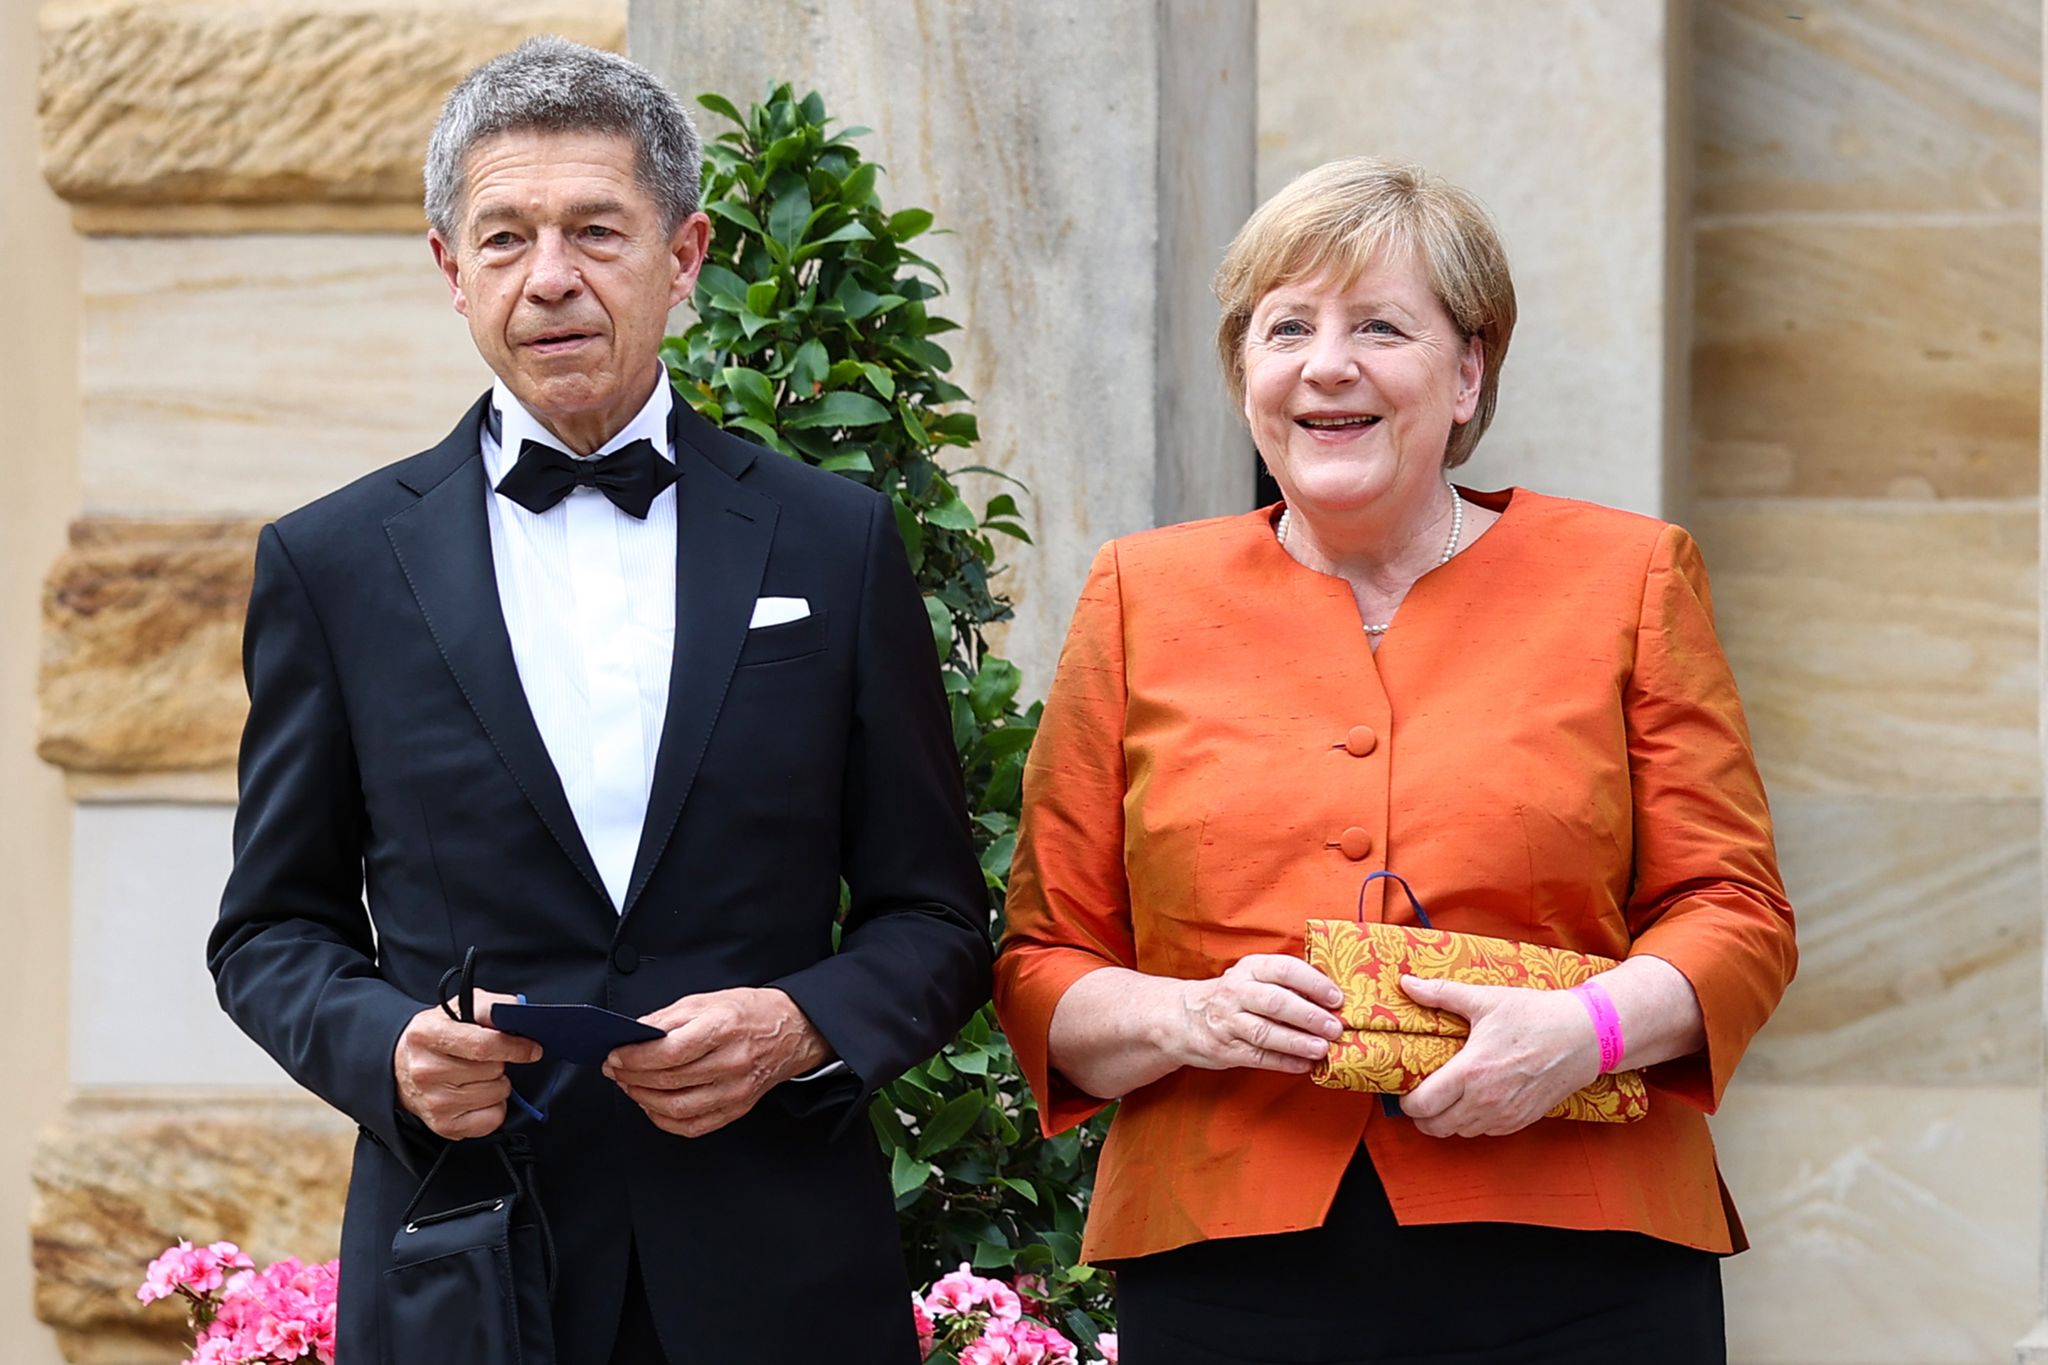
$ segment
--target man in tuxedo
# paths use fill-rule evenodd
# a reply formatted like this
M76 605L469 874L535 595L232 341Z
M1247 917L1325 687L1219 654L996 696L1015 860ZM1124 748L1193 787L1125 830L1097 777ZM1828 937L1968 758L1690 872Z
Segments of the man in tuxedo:
M696 136L682 107L648 72L616 56L545 38L478 68L451 94L429 145L425 190L432 252L496 382L440 443L282 518L261 533L244 652L251 703L241 755L235 862L208 952L223 1008L291 1074L361 1126L342 1239L341 1365L415 1359L428 1321L443 1360L489 1365L492 1304L451 1297L404 1309L391 1270L413 1238L512 1189L524 1222L514 1253L552 1237L552 1337L565 1364L769 1365L817 1358L894 1365L916 1359L888 1175L866 1114L876 1088L941 1047L989 993L987 912L925 610L885 497L718 431L673 393L657 354L668 311L689 295L708 248ZM579 1066L489 1022L515 992L533 1003L597 1005L651 1023L662 1035ZM443 1009L474 947L474 1014Z

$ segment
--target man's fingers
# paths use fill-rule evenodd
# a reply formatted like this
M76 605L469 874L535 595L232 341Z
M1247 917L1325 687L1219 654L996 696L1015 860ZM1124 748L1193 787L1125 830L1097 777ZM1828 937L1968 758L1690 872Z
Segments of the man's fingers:
M663 1090L631 1085L621 1087L662 1131L688 1137L700 1137L725 1126L748 1111L750 1103L742 1088L725 1082L677 1090Z
M416 1047L446 1056L470 1061L504 1063L528 1063L540 1060L543 1051L538 1043L477 1024L466 1024L448 1019L437 1010L418 1016L407 1031Z
M440 1122L428 1120L429 1127L443 1137L460 1140L487 1136L503 1125L506 1117L506 1105L501 1102L464 1111Z
M635 1078L638 1083L647 1084L646 1077L687 1066L707 1056L724 1041L731 1017L721 1014L704 1014L690 1018L670 1031L663 1039L634 1044L615 1049L608 1057L603 1070L615 1080L625 1077Z

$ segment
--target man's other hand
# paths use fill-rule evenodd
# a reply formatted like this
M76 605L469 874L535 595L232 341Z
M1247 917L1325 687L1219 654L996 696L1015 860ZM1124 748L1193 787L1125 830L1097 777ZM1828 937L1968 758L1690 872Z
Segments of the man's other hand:
M607 1059L602 1070L665 1132L691 1137L706 1136L745 1115L772 1087L832 1060L829 1047L788 995L774 988L736 988L685 997L642 1018L667 1033L666 1038L616 1049Z
M537 1062L543 1054L539 1043L489 1028L491 1003L516 1000L516 996L480 991L474 992L479 1022L467 1025L450 1018L440 1006L429 1007L414 1016L402 1033L394 1050L393 1065L400 1103L435 1133L450 1140L481 1137L496 1131L504 1121L511 1088L505 1074L506 1064Z

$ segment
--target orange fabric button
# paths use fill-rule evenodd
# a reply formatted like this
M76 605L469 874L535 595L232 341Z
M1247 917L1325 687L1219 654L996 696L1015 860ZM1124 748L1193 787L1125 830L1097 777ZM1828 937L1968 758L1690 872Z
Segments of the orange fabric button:
M1344 747L1349 754L1355 757L1363 757L1369 754L1375 749L1377 742L1376 732L1369 726L1359 725L1351 728L1346 737Z
M1369 855L1373 846L1372 838L1369 832L1361 827L1354 826L1345 829L1340 836L1338 846L1346 858L1353 861L1361 861Z

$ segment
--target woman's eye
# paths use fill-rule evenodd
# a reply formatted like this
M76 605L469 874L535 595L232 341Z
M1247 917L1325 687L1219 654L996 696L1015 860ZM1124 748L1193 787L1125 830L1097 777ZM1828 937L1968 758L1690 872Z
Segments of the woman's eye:
M1306 324L1296 319L1284 319L1272 325L1270 334L1277 338L1297 338L1309 334Z
M1364 323L1362 329L1370 335L1380 336L1398 336L1400 331L1391 324L1383 320L1375 319Z

